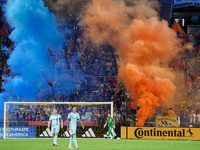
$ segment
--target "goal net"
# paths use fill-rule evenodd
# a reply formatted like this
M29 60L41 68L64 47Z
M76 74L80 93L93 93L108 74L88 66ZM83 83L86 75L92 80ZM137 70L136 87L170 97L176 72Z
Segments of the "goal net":
M108 112L113 117L113 102L47 102L49 103L41 102L4 102L4 125L2 129L3 133L3 139L12 138L48 138L52 137L51 130L47 127L49 118L52 113L53 109L56 108L59 115L61 115L64 122L64 127L59 131L58 137L66 138L71 136L67 130L66 122L68 113L72 112L72 106L75 105L77 106L77 112L79 113L81 120L85 127L84 131L78 123L77 132L77 137L82 138L102 138L107 137L107 128L103 128Z

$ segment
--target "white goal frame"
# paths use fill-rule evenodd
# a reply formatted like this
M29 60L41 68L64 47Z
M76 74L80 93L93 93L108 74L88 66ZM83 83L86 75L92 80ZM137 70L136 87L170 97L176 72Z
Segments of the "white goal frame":
M109 102L4 102L4 124L3 128L4 130L3 139L6 139L6 129L5 131L6 127L6 110L7 112L6 108L7 104L17 104L21 105L20 104L22 105L27 104L32 105L36 104L34 105L46 105L44 104L51 105L67 104L70 105L68 104L75 105L103 105L104 103L104 105L108 104L106 105L111 105L111 117L113 117L113 101Z

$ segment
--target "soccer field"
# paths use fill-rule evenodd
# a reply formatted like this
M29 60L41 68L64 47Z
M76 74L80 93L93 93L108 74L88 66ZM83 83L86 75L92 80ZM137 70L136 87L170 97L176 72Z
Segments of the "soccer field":
M78 139L77 138L78 144L81 150L146 150L196 150L200 149L200 141L187 141L167 140L118 140L94 139ZM0 142L0 150L56 150L66 150L68 149L69 139L58 139L58 147L53 147L52 144L52 140L50 139L1 139ZM75 149L75 145L71 146Z

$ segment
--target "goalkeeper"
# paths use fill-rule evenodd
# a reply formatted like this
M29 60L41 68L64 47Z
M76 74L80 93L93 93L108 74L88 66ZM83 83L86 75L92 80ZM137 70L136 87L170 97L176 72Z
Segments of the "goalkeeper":
M108 116L106 120L106 122L104 126L105 129L106 125L108 125L108 129L109 129L108 133L108 137L106 138L109 138L111 133L111 139L115 138L114 137L112 131L113 128L115 128L115 122L113 118L112 118L110 114L108 114Z

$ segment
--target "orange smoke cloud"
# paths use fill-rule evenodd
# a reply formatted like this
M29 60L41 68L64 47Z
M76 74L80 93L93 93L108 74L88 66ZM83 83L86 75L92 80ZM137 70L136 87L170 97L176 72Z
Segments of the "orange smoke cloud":
M83 19L83 23L85 26L87 35L91 38L92 41L99 44L107 42L116 48L120 59L119 62L118 79L122 81L125 85L127 90L137 102L137 104L140 108L137 112L138 119L137 126L143 126L145 120L152 117L155 112L155 108L164 105L168 105L176 89L173 83L175 76L171 69L167 66L172 58L176 56L182 49L180 45L180 41L176 38L176 33L168 27L168 23L165 21L159 21L156 11L151 6L153 4L145 0L141 0L134 3L132 7L127 7L124 2L111 0L92 0L92 2L87 5L84 12Z

